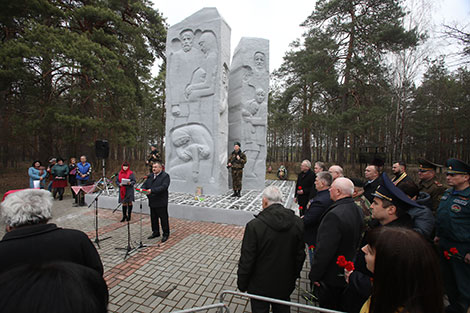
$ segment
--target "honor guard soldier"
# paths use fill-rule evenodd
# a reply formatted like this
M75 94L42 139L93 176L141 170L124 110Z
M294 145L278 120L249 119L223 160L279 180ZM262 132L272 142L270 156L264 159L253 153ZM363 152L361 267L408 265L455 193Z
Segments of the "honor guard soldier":
M419 191L427 193L431 196L432 206L431 208L435 216L441 198L446 188L437 180L436 175L436 168L443 166L434 163L420 157L418 160L419 165L418 174L419 180L418 185Z
M149 166L149 170L151 174L152 172L152 168L154 163L157 162L162 162L162 159L158 150L157 151L157 146L156 144L152 144L151 146L151 150L148 156L146 163Z
M241 151L240 146L241 146L240 142L234 142L234 149L231 154L228 160L227 168L231 168L232 180L232 185L234 193L233 192L232 197L241 197L241 193L243 173L244 164L246 163L247 159L245 154Z
M441 199L437 212L436 221L436 236L434 240L438 245L440 249L440 255L444 280L444 284L450 305L446 308L446 312L467 312L470 305L470 166L462 161L457 159L450 159L446 161L447 174L446 172L447 184L451 187L445 191Z

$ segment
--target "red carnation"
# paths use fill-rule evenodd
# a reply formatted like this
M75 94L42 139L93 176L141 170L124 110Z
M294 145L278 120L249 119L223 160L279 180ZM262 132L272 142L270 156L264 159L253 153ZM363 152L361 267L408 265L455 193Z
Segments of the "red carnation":
M453 247L452 246L449 250L450 253L453 254L459 254L459 250L458 252L457 248Z
M310 245L309 248L309 250L313 251L315 247L313 246L315 245Z
M351 271L349 272L354 271L355 267L354 268L354 263L352 261L348 261L348 263L347 261L344 267L346 269L344 270Z
M444 253L444 257L448 260L450 259L449 252L447 251L442 252Z
M299 210L303 210L303 206L299 206Z
M302 186L298 186L298 190L302 190Z
M340 267L344 267L343 268L345 267L347 262L344 256L343 255L339 255L341 256L338 256L336 264Z

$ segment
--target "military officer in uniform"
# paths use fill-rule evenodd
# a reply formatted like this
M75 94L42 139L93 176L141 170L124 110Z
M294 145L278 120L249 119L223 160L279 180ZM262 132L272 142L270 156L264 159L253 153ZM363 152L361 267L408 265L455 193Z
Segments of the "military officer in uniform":
M450 187L443 195L437 211L436 224L436 236L434 240L439 247L445 287L450 305L446 308L446 312L467 312L470 305L470 166L462 161L455 159L450 159L446 161L447 174L447 182Z
M152 144L151 146L151 150L148 156L146 163L149 167L149 172L152 173L152 168L154 163L157 162L162 162L162 159L158 150L157 151L157 146L156 144Z
M242 180L244 164L246 163L247 159L245 154L241 151L240 146L241 146L240 142L234 142L234 150L229 157L227 167L231 169L232 179L232 183L234 194L233 192L232 197L241 197Z
M419 191L427 193L431 196L432 204L432 211L435 216L441 198L446 188L437 180L436 175L436 168L443 166L434 163L420 157L418 160L419 165L418 174L419 180L418 185Z

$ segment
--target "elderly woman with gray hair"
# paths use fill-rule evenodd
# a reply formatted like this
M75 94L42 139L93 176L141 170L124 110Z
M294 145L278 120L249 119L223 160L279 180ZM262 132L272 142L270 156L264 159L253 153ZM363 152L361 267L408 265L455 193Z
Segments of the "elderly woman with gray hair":
M48 222L52 217L51 211L53 202L51 193L45 190L31 189L25 189L8 195L0 205L0 220L6 224L6 233L0 243L0 255L9 257L0 257L0 273L21 264L38 264L56 261L67 261L87 266L103 274L103 266L96 249L86 234L78 230L63 229L54 224Z

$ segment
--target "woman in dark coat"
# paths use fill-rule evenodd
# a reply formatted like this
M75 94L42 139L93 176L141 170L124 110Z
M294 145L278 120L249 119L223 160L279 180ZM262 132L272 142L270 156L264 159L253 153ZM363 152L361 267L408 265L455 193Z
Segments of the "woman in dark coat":
M133 208L134 194L134 186L136 182L135 176L133 172L129 168L129 162L123 162L122 166L117 179L116 182L119 187L119 203L122 203L122 208L123 216L120 222L130 221L131 217L131 213Z
M55 200L57 193L59 193L59 200L63 200L64 188L67 187L67 176L69 171L67 166L62 158L58 158L58 163L53 166L51 170L51 174L53 178L52 189L53 187L53 196Z

